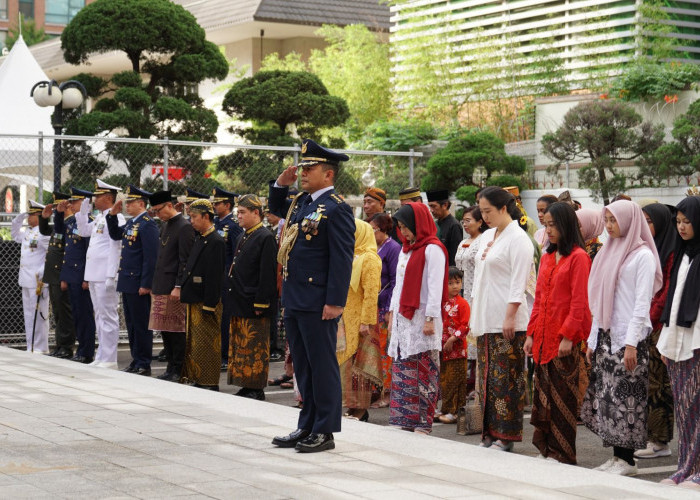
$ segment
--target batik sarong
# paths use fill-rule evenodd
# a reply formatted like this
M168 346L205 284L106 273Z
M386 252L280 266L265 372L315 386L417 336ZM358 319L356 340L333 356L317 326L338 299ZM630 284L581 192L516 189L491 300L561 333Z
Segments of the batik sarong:
M187 310L186 305L181 303L180 300L169 295L152 295L151 308L148 329L151 330L171 332L186 332L186 322Z
M378 330L370 325L370 334L360 336L358 349L354 356L340 366L341 382L343 393L343 406L352 409L369 409L374 385L381 387L383 383L382 362L382 355L380 345Z
M511 342L504 337L502 333L489 333L478 337L478 369L481 375L480 379L482 399L483 419L482 438L490 437L507 441L522 441L523 421L523 413L525 397L525 356L523 350L526 335L525 332L515 332L515 337Z
M582 406L581 417L586 426L603 440L604 446L613 446L630 449L646 449L647 437L648 357L648 348L646 340L637 345L637 366L631 374L624 365L624 348L612 353L609 331L600 330L598 336L598 344L592 356L592 367L589 386Z
M435 410L438 401L439 381L439 351L426 351L403 359L398 358L393 360L392 369L392 384L391 388L389 425L411 430L418 429L425 432L431 432Z
M440 384L442 404L441 411L442 414L452 414L456 416L458 409L466 404L468 376L467 364L468 362L467 358L459 358L461 359L442 360L440 367Z
M674 427L673 398L667 366L661 361L661 356L656 347L661 331L660 327L651 333L649 348L649 381L647 433L649 442L662 443L669 443L673 438Z
M391 388L392 359L388 354L389 337L388 336L388 324L385 319L386 311L379 310L377 324L375 327L378 332L381 354L381 358L383 378L382 384L384 392L389 392Z
M669 478L677 483L688 481L700 484L700 349L695 349L691 359L677 362L668 359L668 368L674 400L674 407L679 436L678 441L678 470Z
M533 443L544 457L551 457L562 463L576 465L576 441L577 419L579 412L579 379L582 354L578 346L573 346L571 354L562 358L555 358L545 364L535 364L534 373L534 391L532 412L530 422L535 428L533 436Z
M269 365L270 319L266 317L252 318L245 318L231 317L231 323L228 359L227 380L228 384L250 389L264 389L267 384Z
M214 315L204 314L202 309L203 303L187 304L187 324L185 357L181 381L183 383L191 383L206 386L218 386L220 377L221 359L221 346L220 323L222 311L221 303L218 304Z

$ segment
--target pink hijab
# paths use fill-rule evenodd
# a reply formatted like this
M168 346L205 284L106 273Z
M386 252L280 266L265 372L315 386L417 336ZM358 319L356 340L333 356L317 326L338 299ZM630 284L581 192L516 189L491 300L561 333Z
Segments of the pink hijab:
M625 200L620 200L609 205L603 209L601 219L607 210L615 217L620 228L620 238L609 238L594 260L590 271L588 292L591 312L597 320L599 327L605 330L609 329L613 308L614 295L620 272L627 258L644 246L648 247L654 255L656 264L654 286L654 293L662 287L662 273L655 244L642 210L636 203Z
M604 229L604 216L597 210L582 208L575 212L577 216L581 227L581 231L584 241L587 242L601 235Z

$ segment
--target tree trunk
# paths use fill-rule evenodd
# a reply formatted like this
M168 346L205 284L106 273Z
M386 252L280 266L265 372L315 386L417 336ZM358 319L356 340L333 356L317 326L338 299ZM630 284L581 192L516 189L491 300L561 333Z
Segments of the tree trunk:
M596 164L596 168L601 188L601 192L605 207L610 203L609 196L608 187L606 183L606 176L605 169L604 165L598 165ZM592 160L596 163L595 160Z

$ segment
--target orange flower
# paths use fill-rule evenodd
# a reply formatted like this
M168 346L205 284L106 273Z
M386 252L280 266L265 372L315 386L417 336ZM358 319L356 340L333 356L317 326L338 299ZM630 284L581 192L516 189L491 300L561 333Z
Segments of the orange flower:
M608 99L609 96L608 93L604 93L600 95L600 99Z
M664 99L667 104L671 103L675 103L678 102L678 95L674 94L675 95L666 95L665 94Z

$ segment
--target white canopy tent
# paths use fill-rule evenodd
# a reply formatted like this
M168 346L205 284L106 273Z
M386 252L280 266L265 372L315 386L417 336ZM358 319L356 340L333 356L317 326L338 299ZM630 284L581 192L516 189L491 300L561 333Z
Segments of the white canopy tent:
M37 82L49 80L32 55L21 35L7 56L0 60L0 134L20 135L25 134L35 135L41 132L46 135L53 135L53 129L51 125L51 115L54 108L43 108L36 105L30 94L31 89ZM30 188L30 197L34 197L30 187L39 188L39 153L38 140L6 137L0 137L0 187L25 185ZM43 161L42 190L52 191L53 183L51 141L46 142L42 156ZM21 200L21 207L26 207L26 200ZM20 191L25 193L26 188Z

